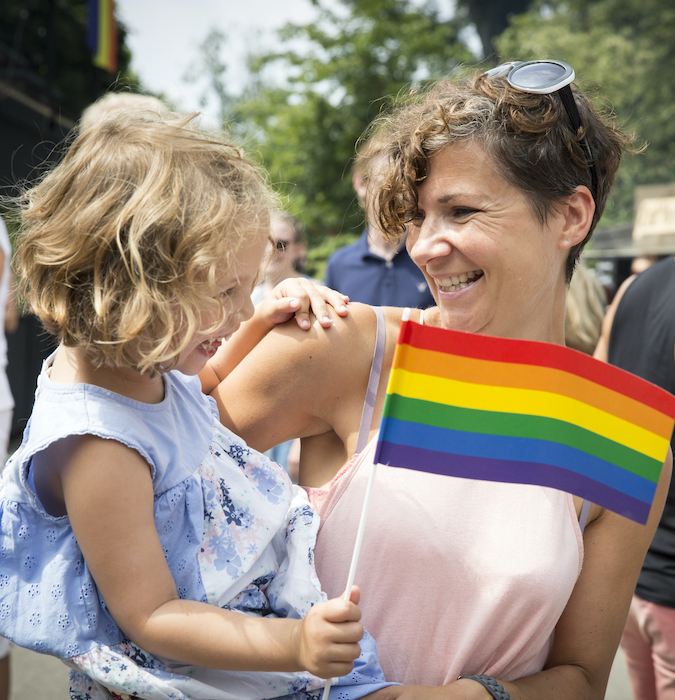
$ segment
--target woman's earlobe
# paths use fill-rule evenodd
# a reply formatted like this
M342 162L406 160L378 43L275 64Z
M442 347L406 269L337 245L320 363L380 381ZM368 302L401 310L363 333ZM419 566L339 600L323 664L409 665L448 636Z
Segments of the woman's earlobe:
M578 186L567 199L564 223L561 233L560 242L561 247L569 249L581 243L587 236L592 224L595 210L595 203L589 189L585 186Z

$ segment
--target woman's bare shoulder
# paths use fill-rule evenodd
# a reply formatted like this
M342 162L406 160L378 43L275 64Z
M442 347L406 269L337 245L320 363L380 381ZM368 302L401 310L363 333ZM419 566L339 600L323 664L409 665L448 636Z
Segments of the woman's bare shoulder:
M335 428L336 414L347 411L352 401L360 404L370 368L375 334L375 315L370 307L351 303L347 318L334 317L333 327L326 329L315 321L309 330L302 330L293 321L272 329L212 393L218 404L222 421L258 449L264 449L290 437L315 435Z
M311 357L317 360L325 353L327 358L335 361L343 352L348 354L363 345L372 344L376 321L376 317L371 306L352 302L349 306L349 313L346 317L332 316L333 322L331 328L324 328L314 319L309 330L300 329L293 320L272 329L259 345L274 353L279 352L293 360Z

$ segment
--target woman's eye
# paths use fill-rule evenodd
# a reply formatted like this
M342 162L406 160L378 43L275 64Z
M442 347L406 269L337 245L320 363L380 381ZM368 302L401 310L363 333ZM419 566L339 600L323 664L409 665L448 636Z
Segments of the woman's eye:
M424 212L418 211L413 216L410 222L413 226L419 227L421 226L423 222L425 217Z
M474 208L468 207L454 207L452 211L453 216L457 218L465 218L477 212L478 210Z
M233 287L223 291L218 296L222 299L227 299L231 296L235 289L234 287Z

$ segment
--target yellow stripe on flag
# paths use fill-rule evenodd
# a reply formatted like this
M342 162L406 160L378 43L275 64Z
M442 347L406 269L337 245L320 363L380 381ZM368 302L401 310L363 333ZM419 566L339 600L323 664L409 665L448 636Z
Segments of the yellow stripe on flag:
M572 423L644 454L662 462L668 450L669 440L615 416L572 398L544 391L468 383L435 376L420 374L401 369L391 369L387 394L395 393L406 397L466 408L517 414L542 416Z

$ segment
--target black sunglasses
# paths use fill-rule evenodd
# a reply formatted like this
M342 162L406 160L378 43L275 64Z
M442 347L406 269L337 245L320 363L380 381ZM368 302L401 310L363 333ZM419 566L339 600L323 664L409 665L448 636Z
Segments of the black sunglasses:
M534 60L532 61L513 61L504 63L483 73L484 78L505 77L509 85L515 89L524 92L538 94L557 94L563 105L575 134L579 134L582 125L580 115L570 86L575 78L574 69L568 64L559 60ZM591 191L594 201L597 201L597 174L591 149L586 137L582 135L581 143L587 155L589 172L591 181Z

